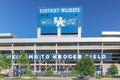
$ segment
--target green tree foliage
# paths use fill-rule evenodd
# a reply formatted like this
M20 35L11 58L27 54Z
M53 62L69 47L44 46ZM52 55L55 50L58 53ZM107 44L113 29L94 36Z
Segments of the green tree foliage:
M19 64L19 68L21 68L23 72L27 72L25 71L28 70L29 66L29 61L25 52L26 51L20 51L20 56L18 58L17 63Z
M12 62L8 56L9 55L2 55L0 52L0 72L1 76L0 74L0 77L4 75L1 74L1 72L2 70L9 69L12 67Z
M12 61L10 59L7 55L4 55L2 58L2 62L3 64L2 65L4 69L10 69L12 65Z
M1 73L2 68L3 70L3 65L2 54L0 52L0 75Z
M109 73L110 75L115 76L117 73L118 75L118 67L117 69L116 65L112 64L109 69Z
M96 68L92 59L88 57L85 57L81 59L77 62L76 67L78 73L81 77L85 77L84 78L89 76L94 75L94 74L96 70Z

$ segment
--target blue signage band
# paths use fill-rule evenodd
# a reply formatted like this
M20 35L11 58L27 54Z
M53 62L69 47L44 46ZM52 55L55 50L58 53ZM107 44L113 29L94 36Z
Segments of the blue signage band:
M37 54L32 53L28 53L27 56L27 57L30 61L33 60L41 60L39 61L46 60L50 61L61 60L69 60L67 61L72 60L78 60L86 56L89 56L91 59L96 60L112 60L112 54L110 53L103 53L105 54L97 53L56 53L58 54L54 53L35 53ZM16 54L16 53L12 55L9 55L9 57L13 60L15 60L19 58L17 57L21 55L20 54Z

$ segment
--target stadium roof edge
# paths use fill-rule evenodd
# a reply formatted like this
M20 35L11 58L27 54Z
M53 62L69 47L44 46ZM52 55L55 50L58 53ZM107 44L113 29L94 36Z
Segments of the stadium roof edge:
M10 33L0 33L0 39L5 38L15 38L15 36Z
M120 31L102 31L102 35L120 35Z

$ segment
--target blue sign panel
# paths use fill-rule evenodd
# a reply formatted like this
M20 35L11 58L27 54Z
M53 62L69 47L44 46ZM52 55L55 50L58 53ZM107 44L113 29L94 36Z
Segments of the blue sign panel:
M62 33L77 33L77 28L78 26L82 26L82 8L80 7L75 7L73 8L39 8L38 15L38 26L41 27L42 32L43 34L46 33L57 33L57 27L61 27L62 31ZM67 30L70 28L72 30Z
M50 61L61 60L69 60L67 61L72 60L78 60L82 58L82 57L89 56L91 59L96 60L112 60L112 54L110 53L105 53L101 55L101 53L56 53L58 54L54 53L39 53L35 54L32 53L28 54L27 55L27 56L30 61L35 60L41 60L39 61L46 60ZM12 54L14 55L10 56L12 60L15 60L19 57L17 56L21 56L17 54Z

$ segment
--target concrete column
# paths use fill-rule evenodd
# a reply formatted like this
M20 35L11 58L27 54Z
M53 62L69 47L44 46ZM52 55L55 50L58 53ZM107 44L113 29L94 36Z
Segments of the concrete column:
M58 60L56 60L55 69L56 74L58 72L57 69L57 64ZM58 46L56 42L56 56L57 55L58 55L57 52L58 54L57 46ZM57 56L57 57L58 57L58 56Z
M47 71L48 70L47 61L45 61L45 71Z
M103 59L101 58L100 67L102 71L102 76L103 74ZM103 42L101 43L102 47L101 52L101 56L102 58L103 52Z
M39 61L39 70L41 73L41 67L42 61L41 60L41 56L38 58L40 58Z
M57 27L57 33L58 37L61 36L61 27Z
M36 72L36 63L35 56L37 52L36 51L36 44L34 44L34 72Z
M77 43L77 48L78 46L77 53L78 54L80 53L79 48L79 43ZM77 56L78 56L79 55L77 55Z
M14 53L14 49L13 48L14 47L14 44L11 45L11 54L13 55L11 57L13 56ZM12 67L11 68L12 73L11 76L13 76L13 68L14 68L14 63L13 60L12 60ZM12 59L12 58L11 58Z
M81 39L82 30L80 25L78 28L78 37L80 37Z
M40 38L41 34L41 28L39 26L37 29L37 38Z

